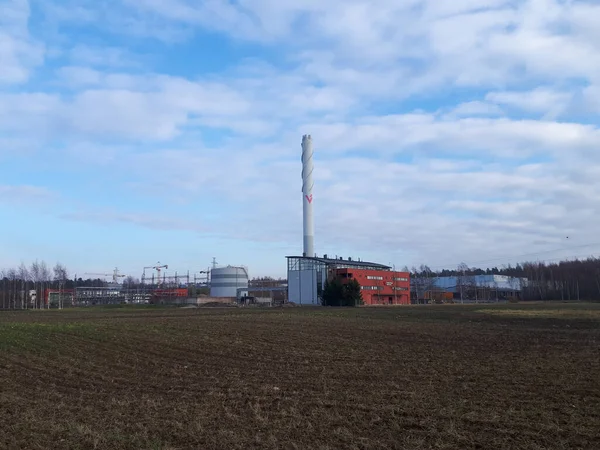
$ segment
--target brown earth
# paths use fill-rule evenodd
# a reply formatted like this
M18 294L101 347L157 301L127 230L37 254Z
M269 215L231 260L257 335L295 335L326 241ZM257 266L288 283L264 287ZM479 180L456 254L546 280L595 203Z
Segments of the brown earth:
M233 449L237 448L334 449L432 448L441 449L600 449L600 305L514 305L500 306L436 306L383 309L186 309L132 308L0 313L0 448L29 449Z

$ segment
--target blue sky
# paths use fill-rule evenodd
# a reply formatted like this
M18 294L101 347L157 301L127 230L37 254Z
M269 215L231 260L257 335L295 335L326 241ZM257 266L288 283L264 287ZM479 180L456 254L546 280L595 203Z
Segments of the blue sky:
M600 6L592 1L532 0L336 0L324 1L225 0L0 0L0 269L39 259L62 262L74 273L110 271L114 267L139 278L143 267L159 261L180 272L204 270L215 256L220 264L247 264L252 276L285 276L285 256L302 252L301 135L311 133L315 148L315 250L321 254L352 256L403 267L425 263L435 268L460 264L493 265L534 258L549 259L600 253L597 235L600 201Z

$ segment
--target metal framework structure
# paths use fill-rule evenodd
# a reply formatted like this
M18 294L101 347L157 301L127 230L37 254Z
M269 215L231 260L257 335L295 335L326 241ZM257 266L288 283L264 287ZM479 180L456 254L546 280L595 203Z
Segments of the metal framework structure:
M324 257L287 256L288 266L288 270L320 270L326 268L336 268L334 269L351 268L373 270L392 270L391 266L384 265L377 263L353 260L349 258L346 260L342 258L329 258L325 255Z
M118 304L125 301L125 297L121 290L120 286L108 286L104 287L74 287L75 294L74 303L78 306L104 305L109 304Z

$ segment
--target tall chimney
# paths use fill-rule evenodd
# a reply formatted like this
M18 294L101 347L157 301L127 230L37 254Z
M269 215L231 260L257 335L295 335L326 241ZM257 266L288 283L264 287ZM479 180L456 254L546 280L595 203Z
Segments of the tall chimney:
M302 189L303 197L303 225L304 243L303 248L304 256L311 257L315 257L314 248L314 235L313 204L313 154L312 139L310 135L304 135L302 139L302 160L303 166L302 173L303 185Z

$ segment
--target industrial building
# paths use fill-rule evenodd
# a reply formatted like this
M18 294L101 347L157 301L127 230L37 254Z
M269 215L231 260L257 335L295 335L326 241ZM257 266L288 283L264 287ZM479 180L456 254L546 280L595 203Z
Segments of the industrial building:
M361 286L364 305L387 305L410 304L410 275L405 272L392 271L390 266L358 260L339 258L329 258L325 255L321 257L287 256L288 266L287 272L288 280L288 301L301 305L321 305L321 300L326 281L337 278L345 282L355 278Z
M410 304L410 277L408 273L392 271L390 266L357 260L338 258L329 258L325 254L323 257L287 256L288 266L288 300L299 305L321 305L321 300L326 281L336 278L346 281L356 279L360 285L365 305L402 304Z
M410 304L410 274L406 272L401 272L385 270L378 270L359 268L338 268L330 271L329 279L335 278L340 279L342 283L346 283L353 279L357 281L361 287L361 291L364 305L406 305Z
M435 277L429 282L426 280L420 280L414 283L413 290L418 299L437 299L471 301L493 301L513 299L521 299L522 288L526 285L528 279L522 278L518 278L501 275L468 275L464 276ZM421 285L422 292L418 292ZM427 288L428 284L433 289Z
M288 286L288 301L301 305L321 305L321 299L326 280L333 274L342 269L359 269L378 272L383 271L389 271L391 267L379 264L361 261L353 261L351 257L346 260L342 258L331 259L324 255L324 257L290 256L286 257L288 264L287 270Z

